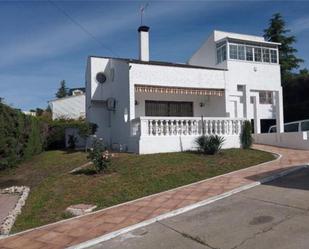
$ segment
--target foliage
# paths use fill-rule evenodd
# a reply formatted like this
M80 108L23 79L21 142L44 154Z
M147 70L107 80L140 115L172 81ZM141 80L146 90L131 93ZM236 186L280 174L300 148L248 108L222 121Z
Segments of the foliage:
M285 81L289 76L292 72L292 70L298 68L300 63L304 61L301 59L296 57L295 53L297 53L297 49L294 48L293 45L296 41L296 37L287 34L291 31L286 28L286 24L281 14L276 12L272 17L269 22L269 27L264 30L264 38L268 41L282 43L279 47L279 59L281 67L281 71L282 79Z
M309 89L309 75L307 76L299 75L295 75L287 81L283 89L283 93L284 111L285 122L289 122L298 120L309 119L309 101L308 97Z
M65 132L66 128L77 128L79 131L79 135L84 138L90 135L95 133L97 125L92 123L89 123L83 120L55 120L49 122L49 128L46 147L48 150L55 149L64 149L65 147Z
M89 151L88 157L93 163L95 167L97 172L100 172L106 170L110 161L110 159L111 155L107 152L109 151L104 151L104 146L101 140L95 139L94 140L92 144L92 147Z
M221 149L224 142L224 138L217 135L213 135L207 136L202 135L196 139L196 144L198 145L198 149L204 153L207 154L213 155L218 153Z
M35 117L26 115L20 111L12 108L4 104L0 104L0 169L14 166L21 161L41 152L44 148L45 141L46 137L46 126Z
M251 122L247 120L245 121L244 122L242 128L241 136L241 140L242 148L245 149L249 149L251 146L253 142L253 139L251 133L252 133L252 129Z
M69 149L75 149L76 148L76 144L78 140L77 139L74 135L69 135L68 141Z
M60 82L60 86L56 94L57 99L58 98L62 98L67 96L68 94L68 87L67 89L65 80L63 80Z

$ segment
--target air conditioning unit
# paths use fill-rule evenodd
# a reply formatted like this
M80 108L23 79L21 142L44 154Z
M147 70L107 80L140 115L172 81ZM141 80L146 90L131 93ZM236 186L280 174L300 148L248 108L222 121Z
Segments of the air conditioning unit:
M113 98L108 98L107 101L107 109L110 111L114 111L116 108L116 100Z

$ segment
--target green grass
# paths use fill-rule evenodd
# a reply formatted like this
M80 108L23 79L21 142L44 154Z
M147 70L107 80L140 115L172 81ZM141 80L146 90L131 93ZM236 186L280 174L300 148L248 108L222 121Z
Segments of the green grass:
M207 156L201 154L188 152L147 155L120 154L112 160L108 174L93 174L89 169L80 174L70 174L69 171L87 162L87 154L82 152L68 153L61 151L47 151L20 165L16 168L0 172L0 188L15 185L25 185L30 186L31 190L27 201L13 228L13 232L20 231L68 218L64 211L69 205L81 203L96 204L99 209L117 204L151 194L156 193L183 185L243 168L274 159L272 154L260 151L252 150L231 149L223 150L219 155Z

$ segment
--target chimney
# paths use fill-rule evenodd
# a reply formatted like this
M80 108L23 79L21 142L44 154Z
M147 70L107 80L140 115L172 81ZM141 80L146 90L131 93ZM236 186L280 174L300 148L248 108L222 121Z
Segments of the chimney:
M149 27L147 26L141 26L138 28L139 36L139 59L142 61L149 61Z

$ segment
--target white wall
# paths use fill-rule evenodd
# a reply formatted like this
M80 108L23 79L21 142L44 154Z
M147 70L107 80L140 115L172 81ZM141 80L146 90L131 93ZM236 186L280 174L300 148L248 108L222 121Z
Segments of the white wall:
M85 96L83 93L83 95L64 97L66 98L57 99L49 102L52 112L52 119L61 119L59 118L68 119L74 119L85 118Z
M166 94L146 93L135 93L135 100L137 100L139 104L135 106L135 117L145 116L145 100L176 101L180 101L193 102L193 114L195 117L199 117L203 115L205 117L224 117L225 113L225 108L224 97L214 96L207 96L185 95ZM200 102L205 103L205 106L201 107Z
M309 132L292 132L288 133L274 133L254 134L253 136L255 143L261 144L272 145L281 147L285 147L295 149L309 150Z
M177 152L191 150L197 150L197 146L195 141L198 136L171 136L167 137L141 137L139 144L139 154L163 153L166 152ZM232 135L228 136L222 136L226 139L222 147L223 149L232 148L240 148L240 139L239 135Z
M86 89L88 89L87 96L87 104L89 104L87 111L87 120L98 125L98 129L96 135L102 138L109 147L113 144L120 144L127 145L130 134L130 127L129 122L124 122L124 114L126 109L129 115L130 108L129 107L130 100L129 93L129 67L128 63L122 60L91 57L89 65L91 65L87 75L86 76L87 83L86 84ZM107 110L106 101L109 98L114 98L116 101L116 111L111 111ZM98 72L104 72L107 78L105 83L101 84L96 81L96 76Z
M202 69L170 66L150 65L130 63L130 84L137 84L149 85L162 86L184 87L201 88L216 88L223 89L225 86L225 77L224 75L225 71L221 70Z

